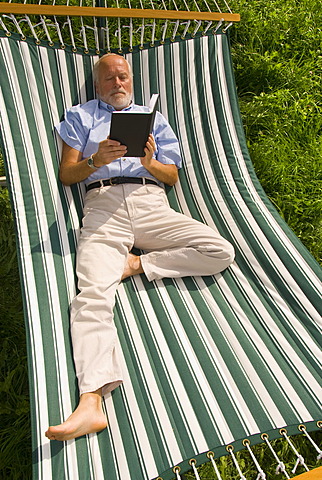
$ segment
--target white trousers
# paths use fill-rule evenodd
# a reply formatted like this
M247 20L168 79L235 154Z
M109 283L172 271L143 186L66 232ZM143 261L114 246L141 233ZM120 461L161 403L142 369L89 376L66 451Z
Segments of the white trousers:
M211 275L221 272L233 261L234 251L231 245L210 227L177 212L169 207L164 190L158 186L148 185L125 184L90 190L86 195L85 202L83 224L77 252L77 271L79 293L72 302L71 311L71 331L75 364L81 394L94 391L102 387L104 395L118 386L122 381L122 374L118 358L119 343L113 317L116 290L121 279L129 251L135 246L145 252L141 257L142 266L149 281L166 277L174 278L195 275Z

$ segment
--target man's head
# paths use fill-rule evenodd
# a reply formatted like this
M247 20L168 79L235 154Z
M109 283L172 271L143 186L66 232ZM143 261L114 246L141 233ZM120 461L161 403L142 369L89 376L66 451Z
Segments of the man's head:
M121 110L129 105L132 100L132 91L133 87L131 67L125 58L116 54L106 54L95 64L93 72L94 79L97 95L102 101L111 105L117 110Z

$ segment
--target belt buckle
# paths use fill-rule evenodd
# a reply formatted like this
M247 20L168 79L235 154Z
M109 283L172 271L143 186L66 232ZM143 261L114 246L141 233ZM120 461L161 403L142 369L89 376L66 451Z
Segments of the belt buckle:
M109 180L109 184L110 186L114 186L118 184L117 183L113 183L114 177L111 177Z

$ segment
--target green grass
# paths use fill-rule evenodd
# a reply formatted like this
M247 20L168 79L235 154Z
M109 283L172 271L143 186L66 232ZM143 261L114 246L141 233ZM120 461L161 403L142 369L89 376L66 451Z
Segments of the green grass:
M1 251L0 262L0 281L1 285L0 294L0 394L1 401L0 406L0 479L21 480L31 478L31 442L27 366L26 346L23 314L13 224L8 198L8 193L6 189L0 188L0 247Z
M242 17L242 22L232 32L232 51L235 69L236 81L249 150L258 176L268 196L281 215L316 259L321 263L322 241L322 58L322 8L321 3L310 0L299 1L295 0L265 2L261 0L244 1L236 0L233 4Z
M261 0L234 0L231 4L233 11L241 13L242 22L231 29L232 51L239 99L248 145L256 172L268 196L279 212L316 259L321 263L322 239L322 139L321 134L322 112L322 4L313 0L273 0L269 2ZM13 225L6 189L0 189L0 245L1 249L0 266L0 314L1 318L0 335L0 478L11 480L31 479L31 449L25 338ZM254 446L255 454L264 470L269 473L269 480L276 480L274 461L264 445ZM223 480L234 480L239 478L230 457L226 456L217 461ZM293 439L311 467L317 465L315 451L301 435ZM295 462L294 456L284 441L276 440L273 445L291 472ZM245 451L236 454L247 478L256 478L257 474L253 468L250 472L249 453ZM215 478L211 464L200 468L201 480L211 480ZM322 433L317 432L312 435L318 443ZM4 174L0 163L0 175ZM187 480L193 477L187 473Z

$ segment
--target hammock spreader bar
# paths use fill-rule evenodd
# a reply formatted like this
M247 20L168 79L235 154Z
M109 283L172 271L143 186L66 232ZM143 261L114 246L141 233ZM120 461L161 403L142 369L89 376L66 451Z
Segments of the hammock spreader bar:
M61 16L90 17L131 18L161 19L176 20L190 20L213 21L218 21L222 19L229 22L236 22L240 21L240 15L231 13L217 12L188 11L147 9L131 8L114 8L96 7L60 5L29 4L25 3L14 3L0 2L0 13L7 14L11 14Z

